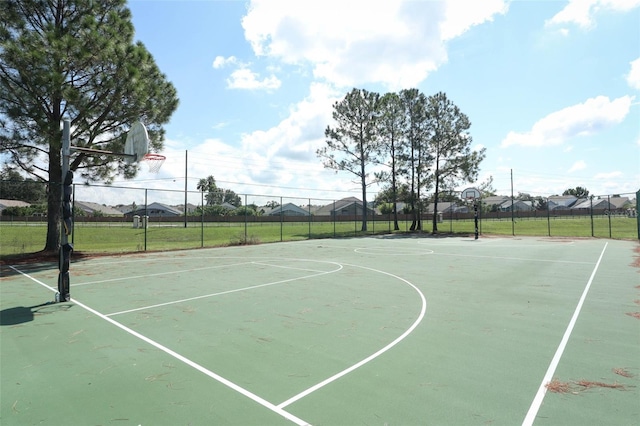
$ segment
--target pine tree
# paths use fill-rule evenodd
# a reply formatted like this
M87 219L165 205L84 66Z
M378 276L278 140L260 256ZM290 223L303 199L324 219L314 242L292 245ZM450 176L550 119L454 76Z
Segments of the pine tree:
M44 251L52 251L58 249L61 196L61 120L70 119L73 132L72 145L122 153L126 132L134 122L141 120L148 127L152 151L161 151L164 132L162 125L167 123L178 104L177 91L159 70L152 56L141 42L134 42L134 29L126 0L3 0L0 13L0 141L2 150L27 172L49 183L48 200L48 229ZM119 172L130 179L137 171L137 166L127 164L121 157L78 154L72 159L71 168L87 180L111 181Z

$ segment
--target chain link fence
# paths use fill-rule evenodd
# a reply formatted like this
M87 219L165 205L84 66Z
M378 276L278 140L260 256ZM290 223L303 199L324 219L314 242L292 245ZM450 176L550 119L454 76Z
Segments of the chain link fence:
M406 211L406 206L399 206L396 232L394 215L370 203L366 209L366 228L363 230L363 204L355 197L330 199L289 197L251 194L210 194L203 192L75 184L73 195L74 227L69 238L76 251L102 253L168 250L382 234L410 232L414 215ZM492 235L619 238L638 239L638 193L596 196L559 204L556 197L538 197L537 202L524 202L505 197L497 204L490 197L479 200L479 234ZM46 202L20 202L5 199L4 194L9 194L9 182L4 181L0 187L0 207L1 255L7 255L37 252L44 247L47 226ZM434 222L433 204L425 203L424 211L418 213L422 232L432 233L435 225L439 234L474 234L474 207L461 201L439 203ZM89 200L103 200L107 190L112 200L114 191L118 202L106 204ZM46 185L33 191L36 195L46 193Z

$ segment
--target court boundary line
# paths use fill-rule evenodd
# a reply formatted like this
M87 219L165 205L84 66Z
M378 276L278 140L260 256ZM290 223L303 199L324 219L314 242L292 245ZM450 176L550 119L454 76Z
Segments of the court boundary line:
M592 272L590 277L581 296L571 319L547 370L529 409L522 423L523 426L531 426L533 423L541 406L547 391L546 385L551 381L565 349L582 308L585 300L603 257L608 246L608 242L606 242Z
M324 271L313 274L300 277L291 278L283 280L255 285L241 288L222 291L205 295L196 296L189 298L160 303L143 307L130 309L112 313L104 314L108 317L144 310L186 302L188 301L201 299L239 292L290 282L300 280L316 277L337 272L343 269L342 265L335 262L328 262L326 263L337 264L340 268L330 271ZM255 262L247 262L251 264Z
M516 260L532 262L553 263L582 264L591 265L593 262L581 261L570 261L550 259L536 259L501 256L493 256L469 254L449 253L444 253L431 249L419 249L422 250L430 250L430 253L415 253L409 254L403 253L402 255L422 256L433 255L447 256L470 257L504 260ZM347 247L327 245L322 247L338 248L349 251L352 251L359 254L374 255L380 255L389 256L389 253L362 253L357 250L388 250L388 248L374 246L368 247L360 247L353 249ZM427 244L425 243L417 243L420 245Z
M112 282L135 279L142 278L146 278L150 277L167 275L176 274L187 272L204 270L215 269L238 266L253 263L251 262L242 262L238 263L225 265L219 265L204 267L182 270L161 272L143 275L133 276L93 281L83 282L76 284L72 284L71 287L75 287Z
M189 366L235 391L259 404L273 412L301 426L309 426L310 424L285 410L286 407L352 372L388 351L409 336L422 321L426 313L427 304L425 296L417 286L405 279L394 274L377 269L359 265L326 261L328 263L341 266L333 271L324 272L305 277L319 276L339 271L345 266L367 270L392 277L408 285L417 292L421 300L421 307L419 315L409 328L391 342L362 360L299 393L279 404L272 403L223 377L182 355L146 336L128 327L73 298L71 301L89 312L119 328L129 334L153 346ZM50 290L56 292L54 288L10 265L15 271ZM272 285L276 283L266 283L258 286ZM283 282L299 279L295 278Z
M153 346L189 366L246 397L275 413L295 423L300 426L308 426L309 423L288 412L272 403L223 377L211 371L197 363L144 335L131 329L109 317L86 305L72 298L71 301L87 311L108 322L135 337ZM14 267L9 265L15 271L50 290L55 292L55 289Z

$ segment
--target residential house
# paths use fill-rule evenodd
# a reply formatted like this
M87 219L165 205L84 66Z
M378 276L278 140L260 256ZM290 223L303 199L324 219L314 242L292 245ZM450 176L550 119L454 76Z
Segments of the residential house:
M76 200L74 203L75 208L85 212L86 216L101 216L122 217L123 213L119 210L102 204L92 202L80 201Z
M468 206L459 206L457 203L453 202L439 201L437 207L438 205L438 212L443 214L456 213L467 213L469 210ZM434 213L434 203L430 203L427 207L425 214L426 213L430 215Z
M292 203L286 203L286 204L272 208L264 208L264 216L308 216L310 215L309 211Z
M334 202L321 207L314 212L315 215L322 216L328 216L363 215L363 205L362 201L354 197L348 197ZM367 206L367 214L371 216L375 214L374 210Z
M565 196L550 196L548 199L548 208L550 211L557 210L567 210L571 208L578 200L577 196L571 195L567 195Z
M532 201L518 200L514 200L508 199L498 206L498 210L506 212L515 211L513 212L520 211L530 211L534 210L533 208Z
M628 208L636 204L634 203L632 204L631 200L627 197L611 197L607 200L614 206L614 210L618 213L621 213L625 212Z
M609 203L606 198L597 199L593 199L588 198L584 199L581 199L574 204L571 208L573 210L580 210L587 211L592 209L597 210L610 210L615 209L615 205Z
M146 211L144 206L137 206L136 210L131 211L125 214L128 217L132 217L136 215L141 216L146 215L150 217L175 217L182 216L183 212L171 206L160 203L154 202L147 206Z
M5 209L11 207L28 207L31 205L28 203L23 201L15 200L0 199L0 213Z
M509 200L510 202L510 197L506 196L487 196L489 197L482 198L482 203L488 210L493 211L499 211L499 207L506 201Z

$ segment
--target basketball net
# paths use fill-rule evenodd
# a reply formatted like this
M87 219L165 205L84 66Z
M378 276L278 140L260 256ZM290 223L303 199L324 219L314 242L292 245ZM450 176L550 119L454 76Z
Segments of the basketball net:
M154 173L158 173L161 167L166 160L166 156L159 154L152 153L148 153L143 156L142 161L147 162L149 172Z

